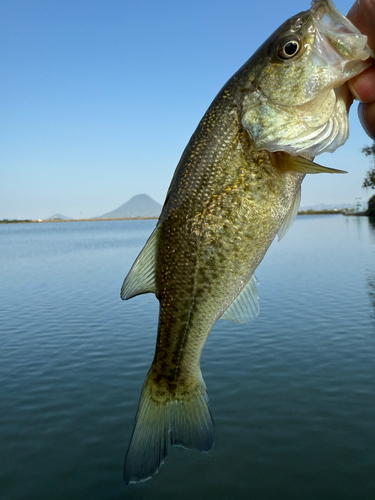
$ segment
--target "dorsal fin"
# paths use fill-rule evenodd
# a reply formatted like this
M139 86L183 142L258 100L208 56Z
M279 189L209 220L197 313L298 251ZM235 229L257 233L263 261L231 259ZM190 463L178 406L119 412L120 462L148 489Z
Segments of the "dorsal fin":
M301 199L301 187L300 187L295 197L294 201L289 210L285 218L283 223L280 228L278 234L278 241L280 241L287 233L293 224L295 220L298 213L299 208Z
M221 317L222 319L226 319L238 323L247 323L253 321L258 315L260 311L258 299L259 297L256 285L258 282L255 276L253 275L246 286Z
M124 281L121 290L121 298L125 300L144 293L156 293L156 269L157 247L158 242L159 228L157 227L153 232L135 261Z

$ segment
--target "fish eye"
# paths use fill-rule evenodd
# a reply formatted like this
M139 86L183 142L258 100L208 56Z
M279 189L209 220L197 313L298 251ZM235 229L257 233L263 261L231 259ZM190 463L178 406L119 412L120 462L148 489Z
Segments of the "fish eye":
M279 44L277 48L277 58L284 60L290 59L298 54L302 46L302 44L299 38L295 36L291 36L282 40Z

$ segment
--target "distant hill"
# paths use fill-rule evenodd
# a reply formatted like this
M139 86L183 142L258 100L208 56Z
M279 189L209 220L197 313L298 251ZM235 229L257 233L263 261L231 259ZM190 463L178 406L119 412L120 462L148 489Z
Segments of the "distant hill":
M54 214L54 215L46 219L47 220L67 220L72 218L65 216L61 214Z
M345 209L345 208L349 209L354 207L354 203L343 203L341 204L319 204L312 206L306 206L300 207L300 211L314 210L315 211L330 210L334 210L335 208L339 210Z
M101 218L114 218L137 217L159 217L161 212L162 206L146 194L141 194L133 197L128 201L122 205L118 208L110 212L99 217Z

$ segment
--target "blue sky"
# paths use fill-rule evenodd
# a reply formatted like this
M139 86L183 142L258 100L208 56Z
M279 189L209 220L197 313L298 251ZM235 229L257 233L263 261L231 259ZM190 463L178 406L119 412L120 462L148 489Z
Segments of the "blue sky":
M92 217L115 209L136 194L146 193L162 204L181 153L202 116L221 87L258 47L285 19L309 7L309 2L268 0L258 2L209 0L14 0L0 4L2 77L0 83L0 175L0 218L45 218L57 213L73 217ZM360 187L370 163L360 152L361 147L372 142L361 129L355 109L351 110L351 137L345 146L333 154L320 155L317 162L349 171L346 175L309 175L303 185L302 205L353 202L358 197L369 198L372 193ZM335 3L342 12L347 12L353 2L340 0Z

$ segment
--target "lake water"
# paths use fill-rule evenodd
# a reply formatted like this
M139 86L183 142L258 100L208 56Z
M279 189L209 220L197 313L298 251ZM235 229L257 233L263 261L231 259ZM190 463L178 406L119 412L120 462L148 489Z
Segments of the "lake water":
M202 370L208 389L219 443L204 457L172 449L159 473L147 483L127 486L122 481L123 460L129 442L141 387L153 356L159 304L153 295L142 295L124 303L119 296L122 281L157 221L122 221L0 225L0 499L9 500L203 499L207 500L268 499L375 499L375 220L362 217L326 216L299 216L289 234L279 243L273 244L257 272L261 314L251 325L237 325L220 319L209 337L202 358Z

